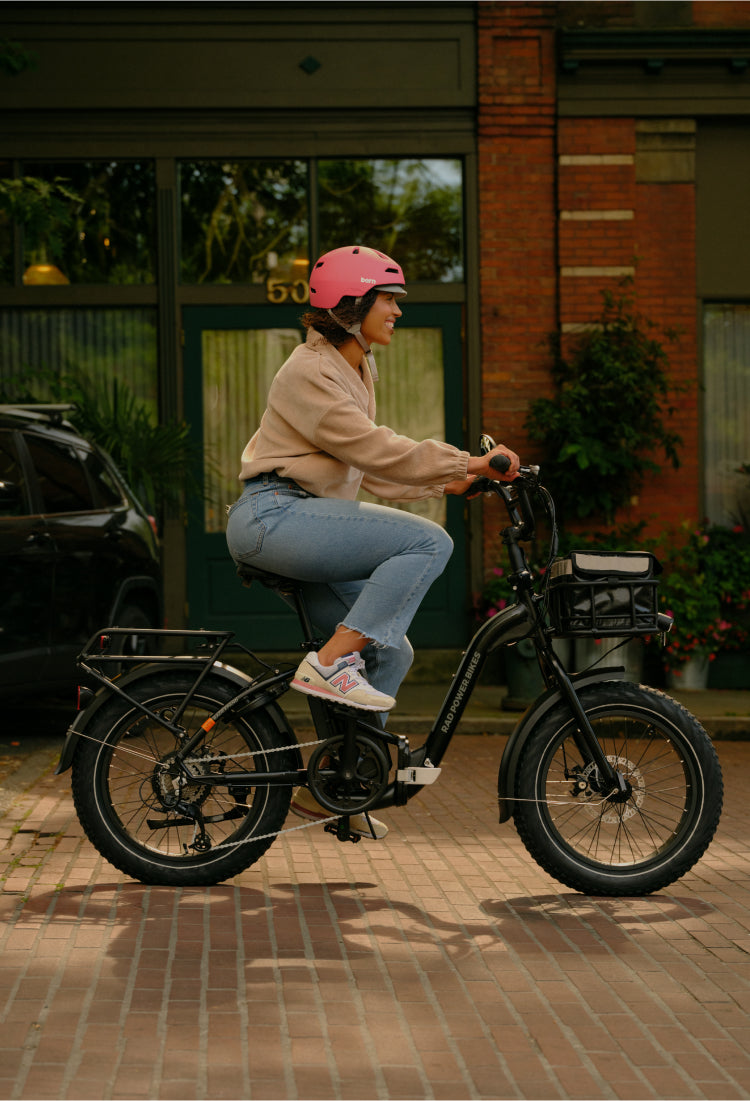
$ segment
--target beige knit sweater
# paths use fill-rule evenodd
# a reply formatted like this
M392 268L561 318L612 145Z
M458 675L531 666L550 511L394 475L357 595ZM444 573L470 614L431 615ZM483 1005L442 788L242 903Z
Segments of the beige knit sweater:
M468 453L444 442L433 440L417 442L374 423L375 397L371 374L363 357L361 376L323 336L311 329L304 344L297 347L279 370L270 387L267 406L259 428L243 451L240 479L248 479L273 470L317 496L354 499L360 488L385 499L404 500L441 496L446 482L467 478Z

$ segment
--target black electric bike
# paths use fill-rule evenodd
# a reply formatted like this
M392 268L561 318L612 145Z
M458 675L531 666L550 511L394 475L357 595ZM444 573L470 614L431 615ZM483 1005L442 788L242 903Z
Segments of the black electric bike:
M722 807L722 775L707 732L684 707L660 691L628 683L612 668L568 674L552 643L556 637L625 637L667 632L672 622L657 609L658 562L646 554L575 554L557 559L554 505L535 467L524 467L512 483L482 480L473 487L504 502L511 522L502 532L517 600L481 625L465 652L426 741L416 749L365 712L307 697L316 739L301 748L278 700L289 690L295 667L273 668L239 646L259 671L252 675L224 662L233 633L200 631L139 631L151 646L187 652L123 656L120 636L133 630L111 627L93 636L79 658L79 667L97 683L69 730L56 773L71 769L76 812L90 841L115 867L143 883L182 886L213 885L241 872L260 859L282 830L295 786L306 786L330 816L322 824L341 841L360 840L350 829L350 816L404 804L440 776L440 765L489 653L531 639L546 688L520 718L502 754L498 779L500 823L512 819L532 859L563 884L588 895L648 895L680 878L701 858L716 831ZM298 586L287 578L243 567L242 580L271 586L296 606L306 651L320 646ZM535 537L535 504L545 505L553 535L549 569L534 577L522 545ZM300 748L311 749L306 766Z

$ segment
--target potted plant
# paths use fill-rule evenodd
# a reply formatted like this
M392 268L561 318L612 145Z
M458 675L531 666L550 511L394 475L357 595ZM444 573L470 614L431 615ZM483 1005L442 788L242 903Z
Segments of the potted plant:
M501 705L507 710L524 710L542 691L543 683L536 656L536 652L531 640L520 640L514 647L504 647L502 651L503 678L508 690ZM493 617L515 601L515 593L511 587L507 571L499 566L492 569L483 588L474 598L475 617L480 621ZM533 572L543 572L532 565Z
M678 530L665 533L655 542L655 551L664 568L659 588L660 609L674 618L674 625L667 638L662 657L668 686L674 688L707 688L709 666L724 645L728 624L722 613L722 606L714 575L707 564L706 553L710 540L704 528L695 528L684 522Z
M722 643L709 670L709 686L717 688L746 688L750 682L750 532L740 523L731 526L713 525L700 528L699 554L707 581L713 591L717 593L720 601L722 622Z
M535 700L544 687L534 645L530 639L522 639L516 645L503 648L502 655L503 666L502 673L507 689L502 705L505 710L523 710ZM511 586L508 573L503 567L494 567L489 573L483 589L474 596L475 617L479 621L494 617L506 607L516 601L516 596ZM556 652L568 669L572 654L571 639L555 639L553 643ZM538 560L529 558L529 567L534 575L544 575L547 565L539 565ZM549 556L545 554L540 559L546 563Z
M663 344L654 336L654 324L635 312L631 278L620 282L620 293L603 292L603 306L599 318L574 338L554 334L550 341L553 354L552 378L556 390L552 398L542 397L531 404L525 425L531 439L542 446L545 482L554 497L561 524L593 518L611 525L617 512L638 491L647 472L660 469L650 456L660 451L676 468L679 464L677 450L682 440L665 426L672 409L668 406L668 393L675 388L668 374L669 364ZM674 332L665 329L664 338L676 340Z

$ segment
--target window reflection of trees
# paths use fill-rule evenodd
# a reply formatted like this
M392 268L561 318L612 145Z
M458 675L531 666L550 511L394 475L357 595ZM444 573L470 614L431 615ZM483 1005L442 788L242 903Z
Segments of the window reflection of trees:
M291 272L295 261L308 258L312 231L308 202L308 173L315 182L316 246L320 252L354 242L372 245L397 258L413 282L455 282L464 279L462 166L460 160L445 158L424 160L403 158L395 159L363 159L213 161L183 162L180 167L181 269L183 283L264 283L268 277Z
M183 283L263 283L278 266L289 266L299 256L307 256L307 167L304 161L255 160L230 162L203 161L182 163L180 173L181 236L182 240L181 274Z
M320 239L326 249L338 247L355 240L381 249L398 260L410 281L453 282L463 280L462 200L462 178L460 161L448 159L342 160L321 160L318 166Z
M72 284L148 285L156 282L155 201L155 170L153 160L139 161L76 161L30 162L24 164L22 174L46 180L63 179L81 201L70 202L69 218L57 228L63 241L60 255L54 258ZM27 248L23 265L36 260Z

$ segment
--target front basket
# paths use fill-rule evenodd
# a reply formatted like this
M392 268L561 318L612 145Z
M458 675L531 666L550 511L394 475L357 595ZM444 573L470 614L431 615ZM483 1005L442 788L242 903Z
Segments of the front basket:
M550 572L549 595L549 617L555 635L566 637L595 637L634 636L658 633L658 577L662 567L652 554L644 552L622 552L618 553L573 551L570 555L553 561Z

